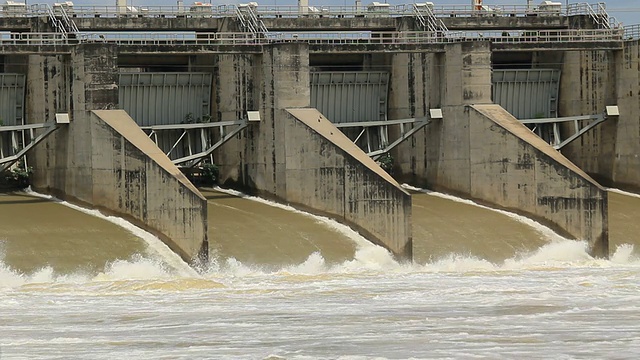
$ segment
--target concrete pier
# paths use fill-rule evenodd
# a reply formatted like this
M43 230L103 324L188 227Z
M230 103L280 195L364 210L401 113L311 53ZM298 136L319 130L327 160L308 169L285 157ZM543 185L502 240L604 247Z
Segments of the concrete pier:
M604 113L606 106L617 105L621 114L615 119L609 119L595 129L568 145L562 152L585 171L608 186L622 187L634 191L640 191L640 140L640 83L638 73L638 67L640 56L640 43L636 40L626 42L623 51L586 51L565 53L560 100L560 113L564 116Z
M206 256L207 244L207 227L206 200L171 162L123 111L90 111L94 109L115 109L118 103L117 60L114 46L92 45L78 46L70 55L52 56L29 55L27 116L33 122L49 120L57 113L70 113L71 123L47 139L43 145L36 148L30 162L34 168L33 186L37 190L92 207L127 219L158 236L185 260L190 262L201 256Z
M443 107L443 120L435 120L410 141L403 143L394 154L398 161L396 174L404 181L423 187L450 192L532 217L550 225L564 235L589 241L592 255L608 257L608 227L606 191L585 173L538 137L499 106L491 104L491 74L490 45L486 43L450 45L444 55L409 55L409 67L395 73L392 82L394 117L410 117L426 112L428 108Z
M327 119L315 109L287 109L290 115L280 120L284 125L285 141L284 175L285 179L284 199L288 201L317 213L324 214L350 225L359 231L371 241L388 249L399 258L412 259L411 202L411 197L396 181L341 132Z

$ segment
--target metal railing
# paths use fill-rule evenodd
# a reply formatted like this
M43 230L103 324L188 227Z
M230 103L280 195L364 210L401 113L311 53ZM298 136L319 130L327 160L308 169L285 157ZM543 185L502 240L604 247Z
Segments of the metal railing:
M631 26L626 26L622 29L624 29L624 39L627 40L635 40L640 39L640 25L629 25Z
M169 33L79 33L76 38L70 39L59 33L20 33L16 34L0 33L0 45L55 45L76 44L80 42L96 42L113 43L119 45L245 45L268 44L275 42L306 42L310 44L373 44L441 44L468 41L489 41L502 44L561 43L579 43L618 42L629 36L638 36L638 28L632 27L623 29L574 29L531 31L490 31L486 32L466 31L445 33L424 31L388 32L335 32L269 33L264 37L249 33Z
M417 4L413 4L413 14L416 18L417 22L422 30L436 32L441 32L445 33L449 31L448 30L445 24L440 19L436 17L432 11L431 6L428 5L424 6L418 6Z
M256 14L253 6L246 6L242 7L236 7L236 17L240 22L243 29L257 36L259 34L266 36L268 32L268 30L261 19L258 18Z
M569 4L567 8L567 16L586 15L590 16L598 28L605 29L613 29L621 27L621 25L615 18L610 16L606 10L606 4L602 2L595 4L583 3Z
M124 9L117 6L75 6L66 10L70 17L86 18L101 17L231 17L236 16L237 6L233 5L203 6L182 7L174 6L129 6ZM402 4L379 8L368 6L311 6L303 12L298 6L280 6L260 5L255 7L256 16L262 18L302 17L334 17L338 18L355 17L389 17L412 16L414 4ZM527 16L531 15L546 16L559 16L564 14L577 15L588 15L587 3L578 4L571 4L567 7L562 6L559 10L550 10L538 7L531 9L526 5L504 5L486 6L479 10L470 5L434 5L432 11L435 16L450 17L481 16ZM6 12L0 11L0 16L9 17L20 17L43 16L42 12L26 6L23 10Z
M74 21L68 16L67 12L63 6L59 6L54 9L49 8L53 16L60 16L60 20L67 33L77 33L80 31Z

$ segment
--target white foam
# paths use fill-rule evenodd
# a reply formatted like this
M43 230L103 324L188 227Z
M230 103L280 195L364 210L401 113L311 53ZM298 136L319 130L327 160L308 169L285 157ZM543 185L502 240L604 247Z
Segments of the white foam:
M171 273L162 262L157 261L140 256L136 256L131 261L123 260L117 260L107 265L104 272L99 274L91 280L95 281L132 280L143 280L166 279L173 277Z
M616 193L627 196L638 198L640 198L640 194L638 194L621 190L619 189L611 188L607 188L607 191L610 192Z

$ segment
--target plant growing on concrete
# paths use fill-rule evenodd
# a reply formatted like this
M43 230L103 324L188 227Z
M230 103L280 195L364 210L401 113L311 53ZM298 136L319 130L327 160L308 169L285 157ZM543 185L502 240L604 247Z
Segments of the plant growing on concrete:
M8 185L19 188L25 188L30 185L30 178L33 173L33 169L30 167L26 167L23 161L20 161L12 170L5 175L5 179Z
M394 161L393 157L388 153L386 153L379 158L378 158L377 162L380 167L387 172L387 173L392 174L393 167Z
M219 172L217 165L213 164L208 164L208 163L201 166L201 171L202 181L203 185L207 186L211 186L215 184L216 184L218 178Z
M191 113L186 114L182 122L180 123L184 124L205 123L209 123L212 121L212 117L209 115L204 115L200 118L201 117L195 117L193 113L189 112Z

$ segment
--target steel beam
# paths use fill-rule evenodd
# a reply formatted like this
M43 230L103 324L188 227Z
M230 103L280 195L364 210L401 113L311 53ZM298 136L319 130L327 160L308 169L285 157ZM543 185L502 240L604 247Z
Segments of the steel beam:
M27 152L52 133L59 128L56 123L51 122L52 123L22 125L18 126L0 126L0 132L5 132L9 131L16 132L21 132L29 130L32 135L33 133L33 129L44 128L47 130L35 138L31 137L31 141L23 148L15 154L13 155L0 158L0 173L1 173L8 169L23 157Z
M175 165L179 165L183 164L188 167L192 167L196 165L248 126L248 120L239 120L235 121L229 121L205 123L146 126L141 127L158 146L158 134L164 132L169 131L182 130L182 134L179 137L173 144L167 155ZM188 155L177 158L172 158L171 154L179 144L186 142L188 149ZM190 131L196 131L200 142L201 150L194 154L190 135ZM208 135L215 136L213 130L218 130L221 138L215 143L210 145L208 139ZM233 127L233 130L228 131L228 127Z

